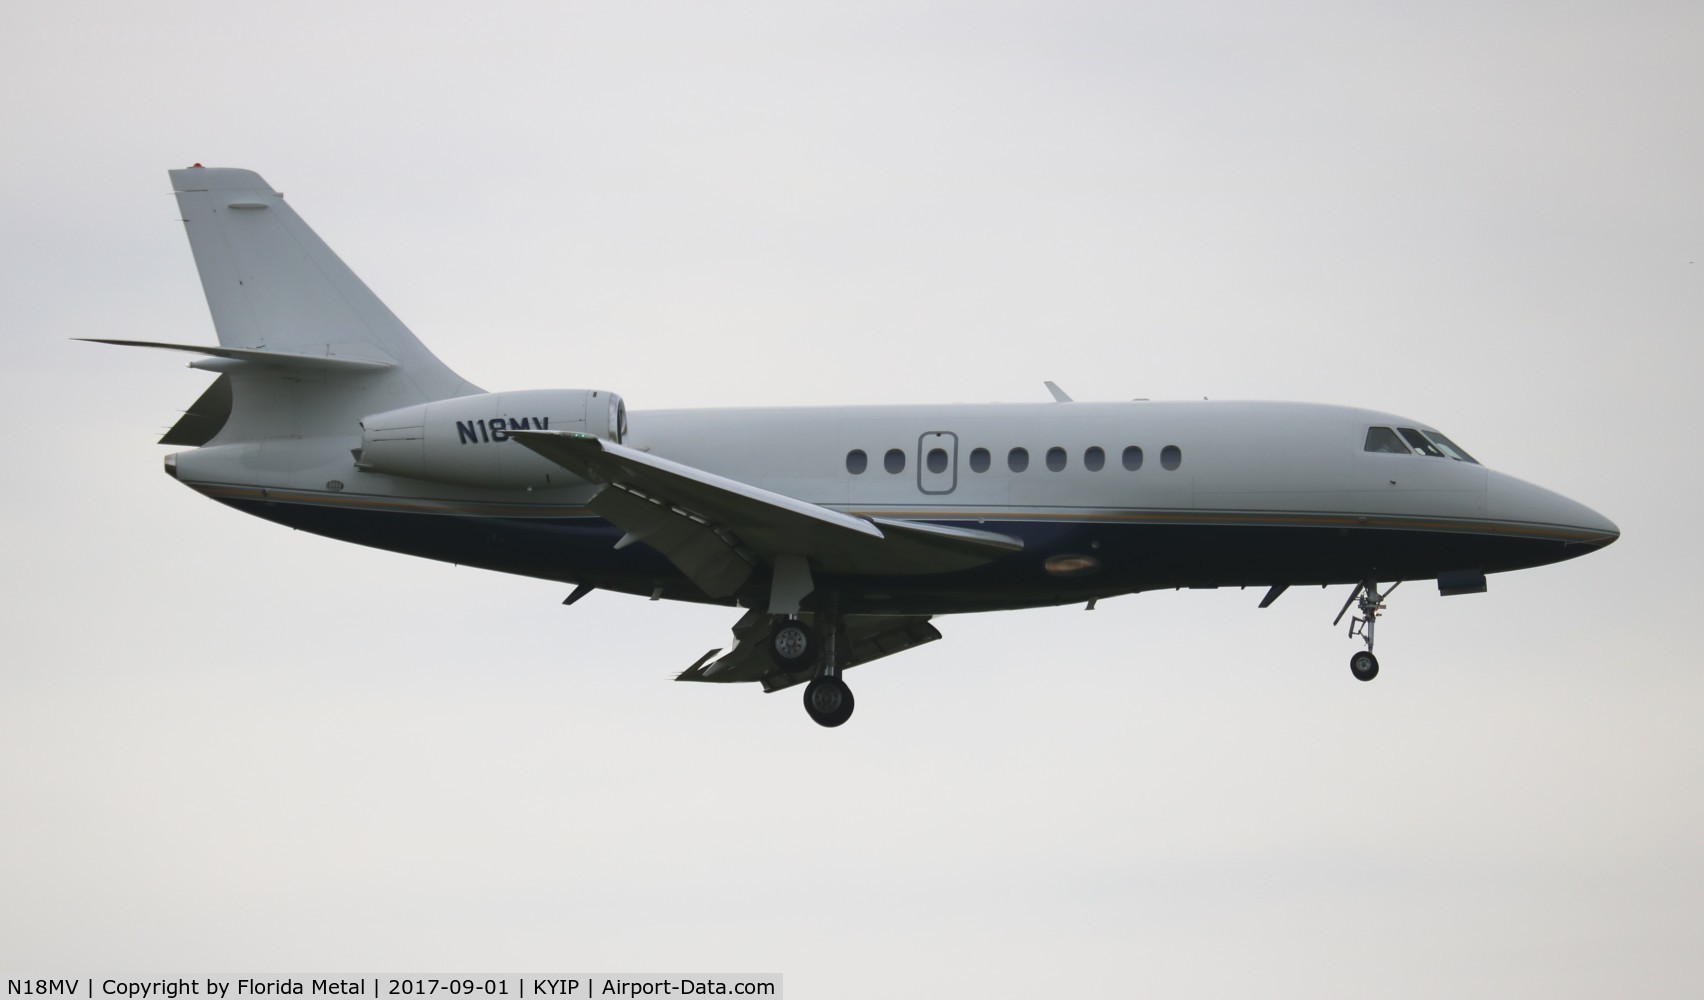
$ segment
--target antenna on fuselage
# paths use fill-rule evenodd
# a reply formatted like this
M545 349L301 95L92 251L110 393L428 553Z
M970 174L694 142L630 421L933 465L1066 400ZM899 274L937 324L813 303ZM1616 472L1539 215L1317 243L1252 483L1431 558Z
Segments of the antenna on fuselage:
M1055 402L1063 403L1072 402L1072 397L1065 392L1053 381L1045 381L1044 384L1052 396Z

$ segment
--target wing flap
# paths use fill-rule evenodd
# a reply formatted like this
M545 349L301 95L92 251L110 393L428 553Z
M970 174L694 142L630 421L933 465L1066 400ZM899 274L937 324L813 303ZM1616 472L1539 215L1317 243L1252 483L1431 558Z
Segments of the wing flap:
M734 642L726 651L712 650L679 675L675 680L720 683L760 682L766 692L781 690L810 680L811 672L786 673L777 666L765 646L770 627L770 615L754 610L742 617L733 628ZM863 664L942 638L940 632L931 624L928 616L848 616L844 621L841 639L844 644L842 670ZM809 624L814 624L815 615L808 613L799 616Z
M709 596L719 598L732 596L753 572L753 565L726 534L680 510L660 501L612 484L600 491L587 504L593 511L665 555L697 586Z

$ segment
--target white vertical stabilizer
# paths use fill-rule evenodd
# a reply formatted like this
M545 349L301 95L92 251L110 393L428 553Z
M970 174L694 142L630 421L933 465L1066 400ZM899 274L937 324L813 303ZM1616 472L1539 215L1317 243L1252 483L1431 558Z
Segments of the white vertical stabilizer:
M193 167L169 172L219 340L222 347L384 362L396 366L386 377L389 399L424 402L480 392L438 360L256 172L242 169Z

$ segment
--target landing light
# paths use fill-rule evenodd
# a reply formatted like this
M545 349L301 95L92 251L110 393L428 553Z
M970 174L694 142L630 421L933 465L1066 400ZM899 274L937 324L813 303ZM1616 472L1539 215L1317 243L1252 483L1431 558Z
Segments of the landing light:
M1096 557L1085 555L1057 555L1044 560L1043 567L1047 573L1058 576L1078 576L1096 572L1100 567L1100 562Z

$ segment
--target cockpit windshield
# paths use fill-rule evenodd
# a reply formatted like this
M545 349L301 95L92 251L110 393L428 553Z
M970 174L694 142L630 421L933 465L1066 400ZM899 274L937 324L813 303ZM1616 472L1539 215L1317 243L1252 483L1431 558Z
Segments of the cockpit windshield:
M1474 458L1441 433L1434 431L1405 427L1394 428L1375 426L1368 428L1364 444L1364 452L1395 454L1418 454L1430 457L1446 458L1473 464L1480 464Z
M1411 451L1393 430L1387 427L1374 426L1368 429L1364 447L1364 451L1378 453L1407 454Z
M1475 464L1480 464L1470 455L1441 433L1434 431L1423 431L1427 438L1447 456L1455 460Z
M1399 428L1402 437L1418 452L1429 457L1444 457L1443 452L1427 439L1419 430L1412 428Z

